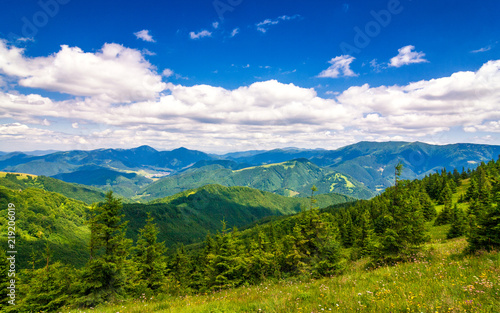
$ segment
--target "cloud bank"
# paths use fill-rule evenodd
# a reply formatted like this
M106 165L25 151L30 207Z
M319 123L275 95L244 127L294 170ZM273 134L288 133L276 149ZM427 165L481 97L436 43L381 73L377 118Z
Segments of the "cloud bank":
M500 60L487 62L476 71L457 72L447 77L418 81L406 85L380 86L353 86L329 100L319 96L314 88L306 88L273 80L263 81L233 89L204 85L187 86L163 82L162 77L151 64L147 62L139 51L114 44L106 44L100 51L89 53L77 48L62 46L60 51L47 57L30 58L24 55L24 51L0 42L0 78L5 82L0 90L0 152L14 146L20 149L26 144L63 149L88 149L102 147L130 147L146 144L165 149L182 146L209 151L260 149L290 146L334 148L362 140L420 140L430 142L446 142L451 129L458 129L471 136L483 133L494 136L500 132ZM349 56L341 56L330 60L331 66L322 73L323 77L334 77L356 75L348 68L353 59ZM14 84L72 95L67 101L36 93L22 94L10 86ZM173 71L167 69L161 74L165 77L174 75Z

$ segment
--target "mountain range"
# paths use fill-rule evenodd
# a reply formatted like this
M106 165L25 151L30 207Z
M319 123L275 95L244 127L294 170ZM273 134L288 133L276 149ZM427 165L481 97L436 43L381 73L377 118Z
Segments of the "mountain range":
M261 150L237 152L219 155L181 148L170 151L158 151L148 146L143 146L131 149L102 149L87 151L79 150L55 152L42 155L37 155L18 152L0 154L0 170L50 176L66 181L94 186L104 190L112 189L126 197L134 197L138 200L148 200L168 196L190 188L196 188L208 183L215 183L227 186L248 186L289 196L305 195L313 184L319 188L321 193L336 192L360 198L369 198L394 183L394 167L399 161L404 164L403 179L421 178L443 168L451 169L474 168L483 161L493 159L500 155L500 146L473 144L434 145L418 142L360 142L334 150L288 148L265 151ZM295 166L284 164L293 160Z

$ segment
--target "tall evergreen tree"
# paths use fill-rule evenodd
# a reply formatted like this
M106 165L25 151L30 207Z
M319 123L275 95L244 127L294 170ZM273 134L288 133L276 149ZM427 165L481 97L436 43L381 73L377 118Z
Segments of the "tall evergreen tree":
M465 235L467 226L467 224L465 219L465 215L462 209L461 209L455 204L451 214L451 226L448 232L447 233L447 238L449 239L459 237Z
M500 248L500 194L497 192L495 199L496 205L488 207L486 213L476 218L476 222L474 226L471 230L468 237L469 247L469 251L476 251L482 249L491 250Z
M127 257L131 246L131 239L126 239L125 234L127 222L122 222L123 215L121 213L122 205L120 200L114 197L111 190L106 195L105 202L93 207L89 223L89 227L91 231L91 239L90 243L91 259L86 265L83 274L82 291L82 296L78 301L85 305L93 305L107 301L113 301L124 296L124 289L126 278Z
M146 291L153 292L157 291L165 283L166 265L166 256L165 258L166 249L163 242L157 242L157 237L159 233L157 226L153 222L154 220L148 211L148 215L145 227L139 230L139 237L135 249L135 254L133 258L137 271L134 283L140 283Z

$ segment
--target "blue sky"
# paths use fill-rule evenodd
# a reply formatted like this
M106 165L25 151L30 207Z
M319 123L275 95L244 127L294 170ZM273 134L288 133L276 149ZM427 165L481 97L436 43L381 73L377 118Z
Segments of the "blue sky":
M147 144L159 149L172 149L180 146L212 152L295 146L305 148L335 148L363 140L408 140L442 144L460 142L500 144L500 22L496 15L500 10L499 1L418 1L414 0L354 1L262 1L236 0L180 1L4 0L0 17L0 151L47 149L90 149L106 147L125 148Z

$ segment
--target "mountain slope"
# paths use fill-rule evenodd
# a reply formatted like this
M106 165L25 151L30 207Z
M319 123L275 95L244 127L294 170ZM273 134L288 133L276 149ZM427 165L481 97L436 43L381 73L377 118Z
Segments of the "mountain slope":
M203 152L181 148L170 151L158 151L148 146L141 146L141 147L130 149L102 149L87 151L77 150L58 152L41 156L28 155L23 153L12 153L0 156L0 170L16 172L24 172L37 175L53 176L58 174L71 172L83 165L95 165L117 170L127 170L148 169L153 173L157 171L176 171L192 165L197 162L203 160L212 160L214 158Z
M32 187L41 189L52 192L55 192L76 200L82 201L88 204L104 200L105 196L103 192L97 189L86 186L66 182L53 178L49 177L15 173L10 173L0 172L0 186L15 190L23 190Z
M372 190L380 190L394 184L394 166L400 161L404 164L403 179L410 179L421 178L443 168L451 169L474 168L482 162L494 159L500 154L500 146L470 144L432 145L419 142L410 143L406 142L362 142L333 151L328 151L320 156L316 156L310 160L321 166L327 166L340 172L348 174L363 183Z
M85 203L65 197L57 193L50 192L35 188L28 188L21 191L16 191L0 186L0 230L3 234L7 234L7 211L9 203L14 203L16 210L16 241L17 245L16 268L31 268L30 262L34 256L37 267L43 266L45 249L48 242L51 255L51 262L60 261L81 266L89 259L88 246L88 241L90 237L90 233L86 224L86 213L88 208ZM7 246L6 237L2 236L0 240L3 247Z
M409 179L422 178L427 175L443 168L451 169L474 168L481 162L496 158L500 153L500 146L462 143L446 145L434 145L418 142L368 142L364 141L334 150L277 149L260 153L240 154L229 154L222 157L230 160L258 165L281 162L285 160L297 158L306 158L321 167L328 167L344 174L348 175L361 182L373 191L381 191L394 183L394 167L400 160L405 166L402 178Z
M186 244L202 241L208 232L214 233L221 229L221 221L225 220L228 227L242 227L264 217L291 214L296 213L310 206L310 198L290 198L246 187L226 187L219 185L207 185L200 188L190 190L168 197L155 200L147 204L124 204L125 219L129 220L128 229L128 236L136 239L139 229L144 226L148 211L154 217L160 231L159 240L165 240L168 246L181 243ZM317 195L317 205L321 207L352 201L356 199L341 195L335 194Z
M336 192L359 198L369 198L373 196L372 192L352 178L329 169L321 168L305 159L297 159L280 163L252 167L236 170L227 169L219 165L206 166L195 170L191 170L184 173L167 177L156 182L143 189L139 196L143 199L148 199L168 196L192 188L197 188L207 184L220 184L226 186L245 186L286 196L308 196L313 185L318 188L318 193L327 193Z
M61 173L52 177L68 182L81 184L96 187L102 190L111 190L125 197L130 197L135 196L137 191L142 187L147 185L152 182L152 180L136 173L130 173L118 171L98 166L83 166L70 173Z

